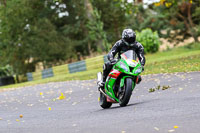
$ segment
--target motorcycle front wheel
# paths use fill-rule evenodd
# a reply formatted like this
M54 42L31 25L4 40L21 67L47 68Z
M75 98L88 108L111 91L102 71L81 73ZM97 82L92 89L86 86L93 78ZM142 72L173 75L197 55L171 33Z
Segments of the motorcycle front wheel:
M119 103L121 107L123 107L127 105L129 101L132 94L132 79L130 78L126 78L125 83L119 95Z

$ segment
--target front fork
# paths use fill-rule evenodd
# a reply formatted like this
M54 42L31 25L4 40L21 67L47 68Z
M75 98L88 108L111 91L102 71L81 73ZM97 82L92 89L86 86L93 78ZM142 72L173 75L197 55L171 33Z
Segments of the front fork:
M134 90L136 82L135 83L135 78L134 81L132 76L125 76L123 77L122 77L120 82L119 93L121 92L123 87L124 87L125 83L125 79L127 78L131 78L132 80L132 92ZM137 78L137 77L136 76L136 78Z

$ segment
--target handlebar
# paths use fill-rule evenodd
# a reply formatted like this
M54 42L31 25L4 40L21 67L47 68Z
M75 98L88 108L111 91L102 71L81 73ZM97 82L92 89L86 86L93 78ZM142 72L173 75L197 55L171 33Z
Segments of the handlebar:
M118 59L113 59L110 61L112 65L116 64L118 61Z

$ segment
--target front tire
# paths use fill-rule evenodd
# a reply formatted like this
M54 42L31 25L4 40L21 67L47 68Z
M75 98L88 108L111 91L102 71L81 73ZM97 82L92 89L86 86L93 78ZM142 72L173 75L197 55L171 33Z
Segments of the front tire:
M123 87L122 91L119 96L119 103L121 107L123 107L127 105L129 101L132 94L132 79L130 78L126 78L125 83Z
M112 104L113 103L107 102L107 99L105 95L100 92L100 99L99 103L102 108L107 109L105 108L110 108Z

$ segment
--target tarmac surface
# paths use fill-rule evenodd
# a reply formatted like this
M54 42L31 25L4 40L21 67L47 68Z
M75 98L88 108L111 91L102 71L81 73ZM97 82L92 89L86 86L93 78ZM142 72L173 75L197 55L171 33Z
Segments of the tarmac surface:
M83 133L157 133L167 133L171 132L178 133L200 133L200 72L191 72L189 73L161 74L143 76L143 81L138 85L136 87L129 102L128 106L124 107L120 107L119 104L113 104L110 109L103 109L99 106L98 101L99 93L96 87L96 80L58 82L11 89L1 90L0 95L0 133L74 133L78 132ZM150 93L149 90L151 88L155 89L155 91Z

